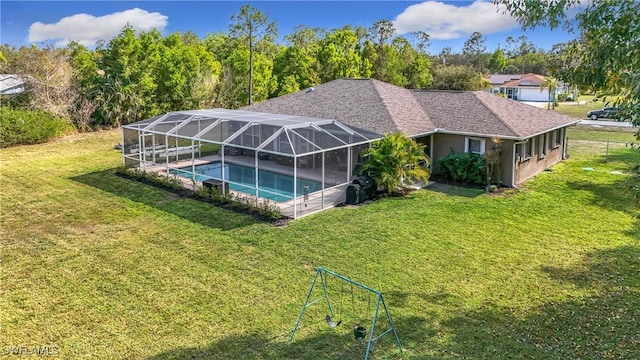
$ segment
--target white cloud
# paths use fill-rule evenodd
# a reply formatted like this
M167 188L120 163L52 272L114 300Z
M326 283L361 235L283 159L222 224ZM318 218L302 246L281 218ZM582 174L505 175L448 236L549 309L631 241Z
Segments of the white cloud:
M98 17L83 13L65 17L56 23L46 24L40 22L36 22L31 25L29 29L28 42L56 41L56 46L63 46L67 45L69 41L76 41L85 46L93 46L99 40L103 40L108 41L117 36L120 32L127 24L137 31L148 31L154 28L162 31L167 24L168 17L157 12L150 12L137 8L127 10Z
M423 31L429 34L432 39L446 40L466 37L477 31L484 35L511 29L519 26L516 20L508 14L503 14L504 8L498 7L493 3L480 0L476 1L466 6L458 6L437 1L428 1L407 7L402 13L397 16L393 22L398 33L402 34L414 31Z

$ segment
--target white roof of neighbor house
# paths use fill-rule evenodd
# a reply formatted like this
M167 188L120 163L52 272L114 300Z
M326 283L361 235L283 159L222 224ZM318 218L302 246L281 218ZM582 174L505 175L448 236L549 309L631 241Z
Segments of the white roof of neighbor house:
M343 147L349 145L365 143L382 136L373 132L345 125L335 120L318 118L226 109L204 109L200 110L177 111L122 126L121 128L139 130L145 132L245 148L296 155Z
M24 86L25 82L24 78L19 75L15 74L0 74L0 94L8 95L22 93L24 90Z
M493 86L494 85L500 85L506 82L513 80L517 80L521 78L523 74L492 74L488 77Z

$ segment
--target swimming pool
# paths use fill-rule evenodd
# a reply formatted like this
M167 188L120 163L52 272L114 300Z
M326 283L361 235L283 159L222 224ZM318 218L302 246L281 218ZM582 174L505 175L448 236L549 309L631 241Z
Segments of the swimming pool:
M287 201L293 199L293 176L281 174L266 170L258 169L258 179L259 197L268 199L279 202ZM224 168L224 178L229 184L229 189L253 195L255 195L255 168L231 163L225 163ZM195 180L202 181L212 178L218 180L222 180L222 165L219 161L195 166ZM296 186L296 192L298 196L303 195L305 187L308 187L308 192L311 193L322 189L322 183L306 179L298 178ZM183 177L191 179L192 177L191 166L187 167L169 170L170 173Z

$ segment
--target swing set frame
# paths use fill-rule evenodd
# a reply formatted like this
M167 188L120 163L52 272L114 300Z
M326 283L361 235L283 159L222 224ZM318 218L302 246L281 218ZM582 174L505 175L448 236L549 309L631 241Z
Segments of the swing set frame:
M376 305L370 328L367 342L367 346L364 359L368 359L371 348L373 344L385 335L389 333L393 333L398 349L402 352L402 346L381 292L351 279L322 267L318 267L308 292L307 296L290 337L289 341L293 341L307 307L314 305L325 300L327 305L329 314L328 319L334 316L333 306L327 290L327 284L326 282L327 276L332 276L351 285L363 289L376 296ZM389 328L381 334L375 337L374 336L375 329L378 316L381 309L383 310L386 316ZM312 301L310 299L313 291L318 282L319 277L322 288L322 296Z

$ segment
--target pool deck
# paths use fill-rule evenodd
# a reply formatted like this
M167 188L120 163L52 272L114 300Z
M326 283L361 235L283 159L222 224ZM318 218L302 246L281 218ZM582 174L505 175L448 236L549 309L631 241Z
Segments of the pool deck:
M274 202L285 216L294 218L294 205L295 207L295 218L299 218L334 206L345 201L346 189L351 179L351 175L347 180L347 171L325 170L325 179L334 179L335 184L340 177L345 180L339 185L309 194L305 200L305 196L299 196L294 199L283 202ZM166 176L171 176L180 180L185 188L193 190L195 185L202 185L202 182L170 174L167 170L188 167L194 165L202 165L214 162L222 162L222 155L210 155L193 160L189 159L177 162L170 162L168 168L166 163L158 164L147 164L141 167L144 171L153 172ZM293 167L282 165L270 160L259 160L259 169L287 175L292 175ZM305 168L297 167L295 176L322 183L322 169ZM254 168L255 164L255 158L246 156L225 156L225 162ZM247 194L231 190L232 193L245 195Z

